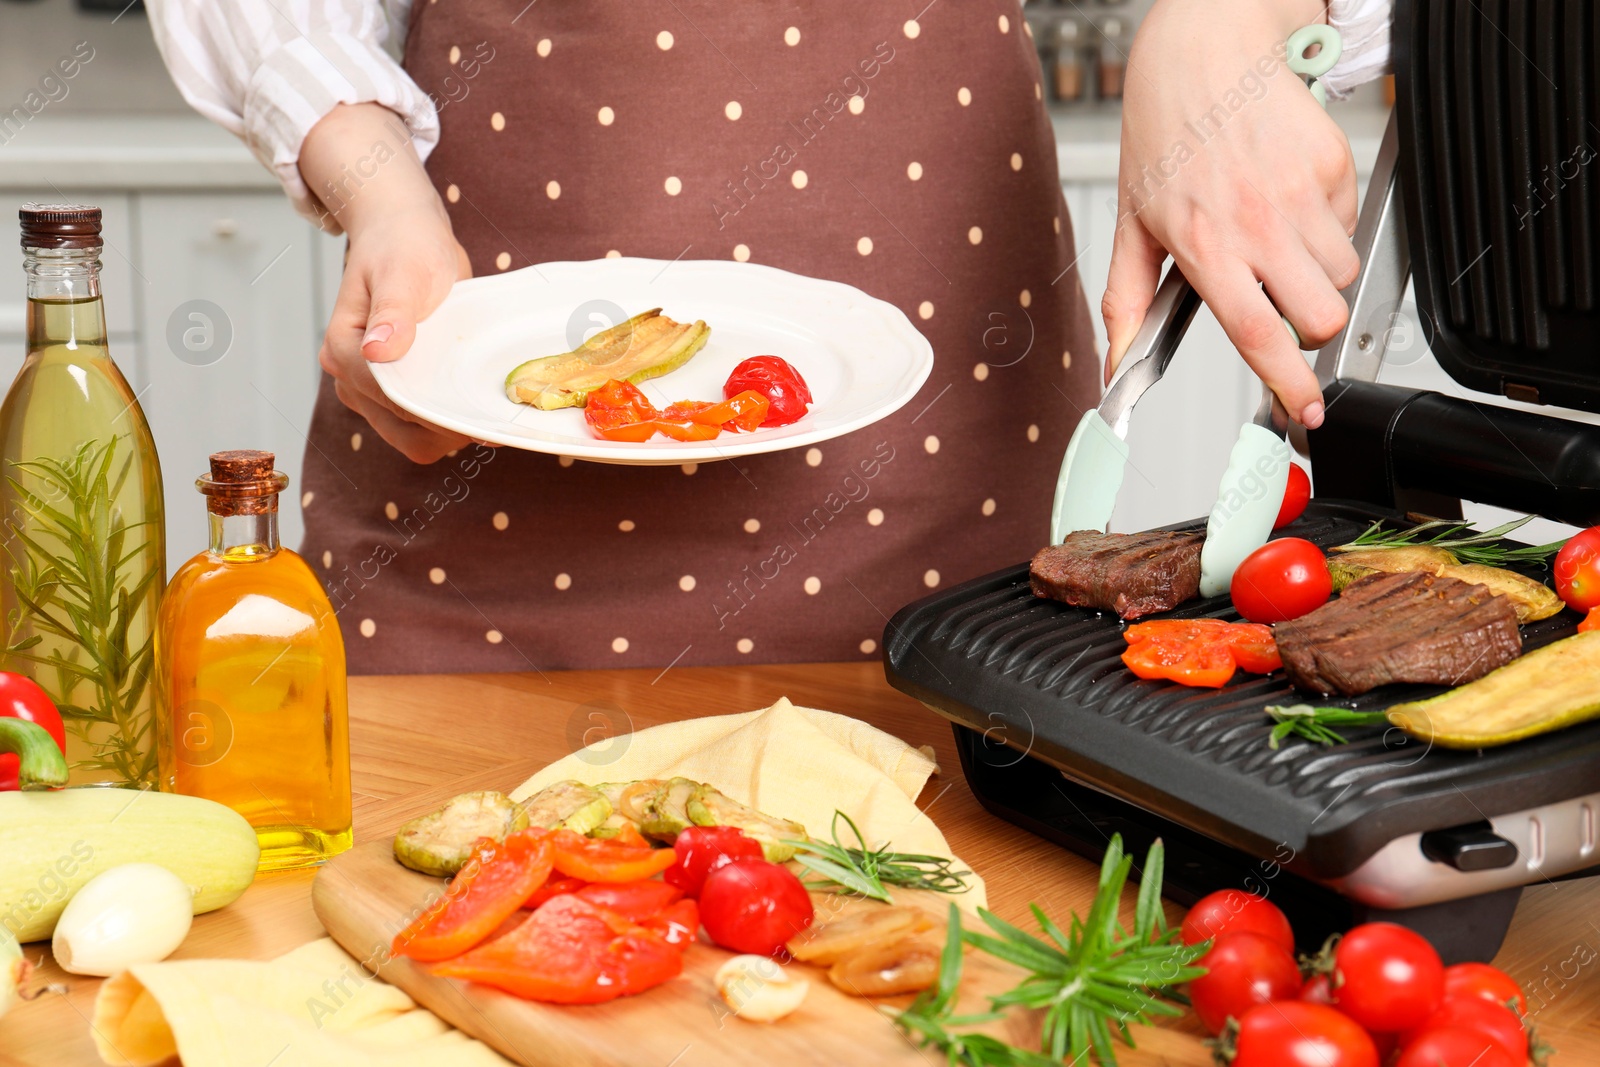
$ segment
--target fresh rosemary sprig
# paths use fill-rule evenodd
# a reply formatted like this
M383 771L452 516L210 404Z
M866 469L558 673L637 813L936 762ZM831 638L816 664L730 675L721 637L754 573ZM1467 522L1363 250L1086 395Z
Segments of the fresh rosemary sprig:
M120 785L145 786L155 783L156 759L148 685L153 675L156 583L165 580L141 522L127 522L118 503L134 461L130 450L117 466L119 437L104 441L82 443L70 458L11 462L17 474L6 477L20 515L7 517L11 579L18 604L6 620L5 663L21 660L44 668L36 678L48 690L70 730L91 753L73 767L114 776Z
M1508 548L1497 542L1530 521L1531 514L1485 531L1474 531L1470 523L1448 520L1432 520L1404 530L1384 530L1382 520L1375 522L1348 544L1339 546L1334 550L1379 549L1425 546L1448 550L1462 562L1498 566L1521 562L1537 563L1547 561L1564 545L1564 540L1543 545Z
M1165 852L1159 839L1150 848L1139 884L1133 932L1129 933L1118 920L1121 895L1133 863L1124 852L1120 835L1113 835L1103 860L1098 891L1086 920L1074 915L1065 933L1034 904L1031 911L1048 941L1032 935L979 908L979 916L998 936L967 932L964 942L1025 969L1030 975L1012 991L990 998L994 1010L1015 1006L1042 1011L1042 1051L1054 1061L1086 1062L1090 1051L1103 1065L1116 1066L1113 1034L1134 1048L1129 1023L1149 1024L1154 1016L1180 1016L1183 1009L1173 1004L1174 988L1206 973L1192 964L1210 948L1209 940L1189 947L1176 941L1177 931L1168 928L1160 899Z
M836 810L832 824L833 844L812 840L787 842L797 849L796 860L804 867L846 890L887 903L893 903L887 886L953 893L966 892L970 887L966 880L972 872L955 869L951 858L892 852L888 843L877 849L869 848L857 826L845 812ZM838 825L841 818L845 821L861 847L847 847L840 841Z
M1290 706L1268 705L1264 711L1276 722L1269 740L1269 747L1274 750L1278 749L1282 740L1292 734L1318 744L1327 745L1347 743L1345 738L1330 727L1337 726L1358 726L1377 725L1387 722L1386 711L1365 712L1335 707L1315 707L1305 704Z
M889 1007L879 1008L924 1048L932 1048L944 1054L949 1067L1060 1067L1060 1062L1038 1053L1015 1047L984 1033L957 1033L951 1027L976 1025L996 1020L1002 1016L995 1012L961 1016L952 1014L962 972L963 931L959 909L952 903L949 908L946 943L942 955L938 979L933 987L920 993L910 1006L901 1012Z

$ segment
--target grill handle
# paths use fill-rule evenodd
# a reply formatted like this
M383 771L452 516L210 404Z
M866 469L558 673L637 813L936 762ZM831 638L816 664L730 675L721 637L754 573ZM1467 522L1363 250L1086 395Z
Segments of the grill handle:
M1442 517L1458 517L1460 499L1512 509L1579 526L1600 525L1600 426L1469 401L1427 390L1342 379L1325 388L1326 422L1308 435L1319 495L1364 501L1386 508L1421 511Z

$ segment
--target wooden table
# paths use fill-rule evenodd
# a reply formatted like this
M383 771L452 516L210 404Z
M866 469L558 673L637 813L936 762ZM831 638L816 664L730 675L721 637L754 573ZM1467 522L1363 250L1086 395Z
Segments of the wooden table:
M918 745L934 745L942 769L918 800L946 833L953 849L987 879L991 905L1002 917L1021 921L1031 900L1057 918L1086 910L1094 894L1095 867L982 811L960 773L948 725L907 697L887 687L879 664L862 663L625 671L614 670L522 675L367 677L351 679L351 742L357 841L389 837L400 823L468 787L510 789L542 765L597 739L677 719L761 708L786 695L797 703L854 715ZM1556 1067L1600 1065L1600 879L1535 886L1526 891L1498 963L1527 989L1540 1034L1559 1050ZM308 905L312 870L262 875L236 904L199 918L177 957L271 958L324 934ZM66 975L46 959L41 974L55 988L0 1020L0 1066L75 1067L98 1064L88 1025L99 981ZM1124 1067L1204 1067L1211 1062L1191 1020L1172 1029L1139 1031L1139 1050L1119 1057ZM43 943L26 947L31 958L48 948Z

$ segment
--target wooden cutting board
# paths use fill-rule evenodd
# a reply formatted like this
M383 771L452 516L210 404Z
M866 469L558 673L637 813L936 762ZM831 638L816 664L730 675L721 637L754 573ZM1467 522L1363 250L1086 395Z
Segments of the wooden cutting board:
M829 983L823 970L791 963L792 972L810 978L810 990L802 1007L782 1021L769 1025L750 1023L732 1016L714 989L713 974L732 954L701 942L686 951L684 973L660 987L601 1005L565 1006L528 1002L489 987L430 975L421 964L388 955L390 940L445 883L402 867L393 858L388 841L364 843L329 862L317 875L312 890L313 907L324 927L350 954L451 1024L527 1067L618 1067L696 1065L826 1064L857 1063L924 1065L940 1058L934 1052L920 1053L878 1008L880 1002L845 995ZM967 952L960 1010L985 1011L985 996L1013 987L1022 975L1018 969L980 953ZM1038 1047L1037 1019L1019 1016L989 1026L990 1033L1021 1047ZM944 920L949 897L898 890L896 902L920 906ZM874 903L817 894L818 921L853 907L877 907ZM909 996L881 1002L904 1005Z

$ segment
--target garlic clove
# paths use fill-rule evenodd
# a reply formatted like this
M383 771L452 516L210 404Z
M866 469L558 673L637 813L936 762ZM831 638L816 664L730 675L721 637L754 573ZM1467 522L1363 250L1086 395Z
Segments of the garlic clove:
M152 863L129 863L107 869L90 880L69 900L57 923L52 940L52 952L59 966L71 973L106 977L139 963L154 962L166 958L184 941L192 923L193 890L168 869Z
M31 965L23 956L21 947L9 930L0 925L0 1016L4 1016L14 1003L21 999L20 987L30 973Z
M720 996L737 1017L756 1022L773 1022L786 1016L798 1008L807 994L810 983L806 979L793 977L768 956L749 954L732 957L715 972L714 983Z

